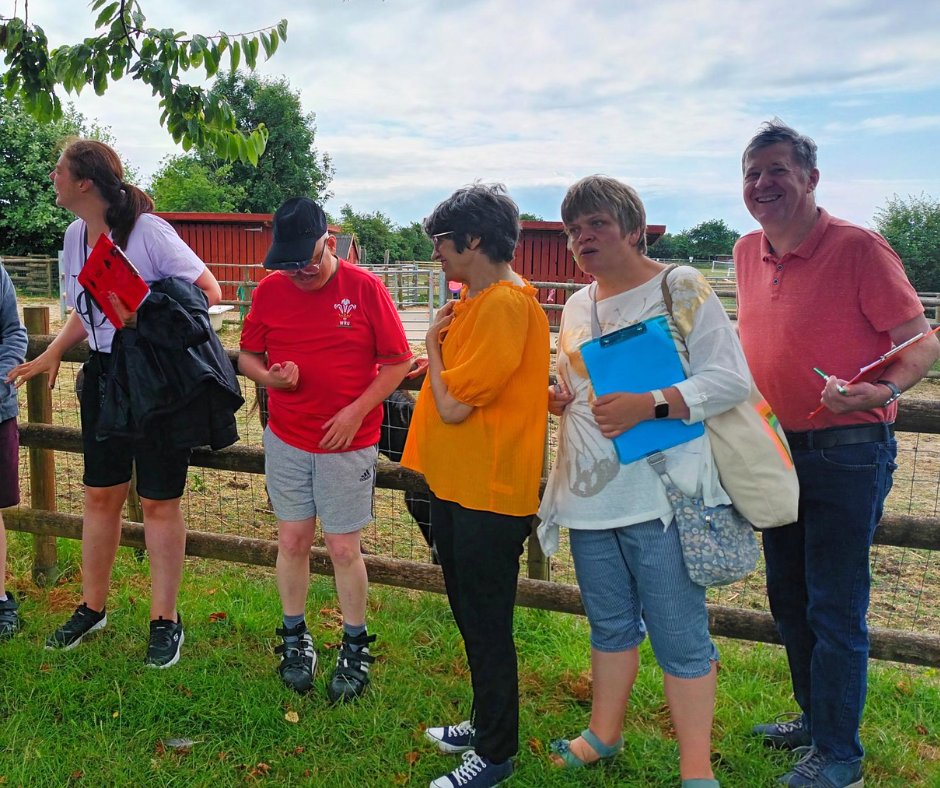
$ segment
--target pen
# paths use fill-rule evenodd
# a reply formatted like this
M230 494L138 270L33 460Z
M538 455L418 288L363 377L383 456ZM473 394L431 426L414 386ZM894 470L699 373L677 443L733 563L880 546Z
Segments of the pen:
M814 367L813 370L814 372L824 379L828 380L828 375L824 372L818 368ZM840 394L844 395L847 393L845 388L840 385L836 388Z

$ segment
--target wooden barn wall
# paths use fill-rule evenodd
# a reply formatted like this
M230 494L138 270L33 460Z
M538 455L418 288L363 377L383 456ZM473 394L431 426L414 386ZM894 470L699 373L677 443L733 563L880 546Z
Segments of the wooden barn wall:
M271 214L221 214L159 213L175 228L182 238L207 264L223 286L223 300L237 299L238 284L247 280L257 283L266 273L260 266L272 241ZM533 282L587 283L591 279L580 271L568 249L561 222L534 222L524 221L512 266L521 275ZM538 290L540 303L564 305L568 292L547 286ZM649 226L650 238L663 234L664 227ZM550 323L557 325L561 311L549 311ZM341 233L340 228L330 226L330 233ZM241 268L240 265L252 265L258 268Z
M162 213L160 215L170 223L182 238L207 265L222 285L223 300L235 300L238 296L238 284L247 280L256 283L261 280L266 273L260 266L272 241L271 215L209 214L205 215ZM239 267L244 265L257 266L250 268Z
M523 228L513 261L513 267L516 272L531 282L572 282L581 284L590 281L577 266L567 246L567 241L558 223L558 228L541 229L532 227L526 221ZM568 295L567 291L551 288L540 288L538 294L540 303L564 305ZM558 325L560 318L560 310L550 310L548 314L550 325Z

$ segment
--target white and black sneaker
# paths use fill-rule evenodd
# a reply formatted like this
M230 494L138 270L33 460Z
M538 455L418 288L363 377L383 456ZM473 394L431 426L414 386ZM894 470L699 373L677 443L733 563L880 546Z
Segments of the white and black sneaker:
M69 650L78 646L86 635L104 628L107 623L107 617L105 609L99 612L91 610L83 601L76 609L68 621L54 631L45 641L45 650Z
M150 634L145 666L160 669L167 668L177 663L180 656L180 649L185 639L181 616L177 614L177 622L172 622L161 617L150 622Z
M436 744L441 752L448 754L460 754L473 748L472 740L475 730L469 719L454 725L450 725L442 727L428 727L425 732L425 737Z
M304 622L290 628L277 628L275 633L283 639L283 643L273 650L282 657L278 669L283 682L290 688L301 694L308 692L311 688L317 662L317 654L314 647L313 639Z
M512 760L508 759L501 763L495 763L479 755L473 749L464 753L462 763L451 772L432 781L429 788L491 788L507 780L512 774L514 769Z
M376 640L376 636L365 633L352 637L344 633L339 655L327 689L328 698L332 703L354 701L364 693L369 682L369 669L375 658L370 654L368 646Z
M18 605L12 593L8 593L6 599L0 601L0 641L11 638L21 627L22 623L18 613ZM1 567L0 571L4 571Z

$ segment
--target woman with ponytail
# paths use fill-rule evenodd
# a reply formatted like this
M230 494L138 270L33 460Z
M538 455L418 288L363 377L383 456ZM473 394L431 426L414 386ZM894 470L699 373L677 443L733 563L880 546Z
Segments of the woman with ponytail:
M177 662L184 629L176 608L185 548L185 525L180 505L191 451L167 440L168 421L152 423L142 436L103 438L96 427L112 364L112 346L118 332L76 278L102 233L123 249L148 284L172 277L197 286L210 306L221 301L221 289L213 274L165 221L153 215L153 202L147 194L125 181L120 157L108 146L96 140L69 139L51 175L58 204L78 217L65 232L62 261L67 301L74 308L60 332L41 356L12 370L7 378L18 386L38 374L47 373L52 388L64 354L87 337L92 352L83 369L85 379L80 393L85 485L82 542L83 599L73 616L46 639L46 649L74 649L85 635L103 628L108 623L105 608L112 568L121 534L121 516L135 462L144 518L145 538L151 566L152 586L150 637L146 665L162 669ZM110 300L125 324L120 333L137 330L137 318L111 293Z

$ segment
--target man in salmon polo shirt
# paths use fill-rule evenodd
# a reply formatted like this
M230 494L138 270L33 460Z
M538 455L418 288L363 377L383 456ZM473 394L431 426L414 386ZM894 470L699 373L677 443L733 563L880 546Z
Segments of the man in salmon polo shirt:
M770 607L787 653L794 695L801 712L753 728L768 746L787 749L808 748L795 766L777 781L785 786L858 787L864 783L859 728L866 693L869 644L866 622L870 586L869 551L891 485L897 449L892 426L901 394L920 380L940 354L936 336L919 341L878 373L875 381L847 384L857 371L895 346L930 329L921 304L897 255L879 234L834 217L815 204L815 191L820 178L814 141L776 119L764 123L748 144L742 158L744 203L761 228L740 238L733 251L738 284L738 318L741 341L756 384L772 406L787 434L801 485L798 522L762 532Z
M263 266L274 271L257 286L241 334L239 371L268 389L269 421L264 434L266 484L279 525L277 579L283 610L279 672L285 684L301 694L311 689L317 656L304 614L309 582L309 554L318 518L333 567L344 632L340 652L326 691L331 702L356 700L366 689L373 660L368 646L376 640L366 630L367 575L360 548L360 529L372 520L373 486L384 399L396 389L411 366L412 354L396 309L379 278L337 257L335 238L328 234L326 217L321 207L307 197L287 200L274 215L273 242Z

